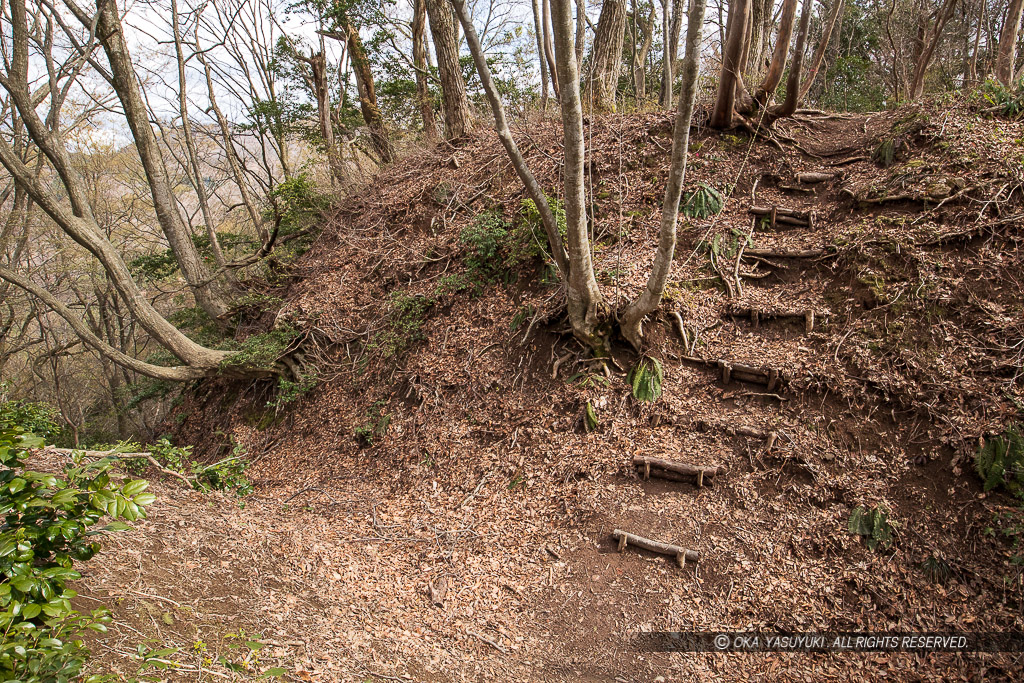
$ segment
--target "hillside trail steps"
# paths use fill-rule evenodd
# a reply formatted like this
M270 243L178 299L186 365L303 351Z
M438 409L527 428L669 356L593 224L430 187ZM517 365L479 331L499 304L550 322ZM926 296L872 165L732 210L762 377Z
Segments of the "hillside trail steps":
M806 352L805 339L831 322L832 312L822 296L793 298L793 293L822 292L827 288L821 281L821 267L837 253L831 245L822 244L821 222L826 219L821 192L842 179L841 172L810 169L797 172L789 179L761 177L754 182L746 209L751 223L739 236L734 250L726 254L728 267L718 270L729 298L721 313L722 323L743 335L774 336ZM722 386L753 385L744 395L782 401L790 379L788 358L757 357L741 343L722 348L716 357L701 357L695 353L699 332L686 330L681 317L675 313L674 326L682 340L685 354L681 358L718 374ZM724 465L696 465L673 459L636 454L630 462L637 476L645 481L654 478L694 484L697 490L728 474ZM616 528L611 534L619 553L630 545L675 558L681 567L699 560L699 552ZM755 459L760 463L786 435L774 430L747 425L726 423L702 426L720 430L732 436L760 440ZM758 184L767 179L764 189L772 188L783 198L772 200L757 197Z

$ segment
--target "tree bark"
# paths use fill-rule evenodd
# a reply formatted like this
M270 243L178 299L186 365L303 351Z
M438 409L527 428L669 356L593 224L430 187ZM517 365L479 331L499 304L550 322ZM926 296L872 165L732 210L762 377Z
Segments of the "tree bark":
M1024 9L1024 0L1011 0L1000 33L995 70L995 77L1005 86L1011 86L1014 79L1018 35Z
M344 38L347 42L349 55L359 95L361 114L371 133L371 139L382 164L391 164L394 160L394 152L377 101L374 79L358 30L352 22L345 17L340 27L345 31Z
M735 105L736 88L746 35L746 22L748 14L748 0L730 0L729 9L719 85L715 105L709 123L712 128L727 129L732 127Z
M766 106L773 96L781 81L787 61L798 4L798 0L784 0L774 51L764 79L753 98L762 106Z
M111 83L119 99L147 178L158 222L195 297L197 303L211 318L220 319L227 316L230 310L228 299L229 289L222 279L214 276L202 261L179 212L167 169L155 135L149 121L148 112L140 91L135 72L124 38L117 7L113 0L97 0L98 19L96 24L97 36L107 56L110 65Z
M441 84L442 94L442 105L444 113L445 137L450 140L464 138L470 130L471 118L466 91L459 61L459 49L454 12L450 0L426 0L427 10Z
M552 22L559 82L563 85L560 102L562 115L564 158L564 199L566 216L569 269L567 285L568 313L575 337L599 353L606 353L606 337L598 328L604 313L602 300L594 272L587 229L584 164L585 158L582 111L578 70L572 38L572 0L552 0ZM622 3L623 21L625 7ZM606 5L615 0L606 0Z
M569 271L569 261L556 218L551 209L546 196L527 165L510 131L500 95L494 83L481 45L465 4L465 0L452 0L455 10L464 32L486 96L490 105L495 123L495 129L517 173L541 215L553 259L562 277L567 278Z
M670 170L664 193L658 248L653 261L652 270L645 288L641 294L620 317L620 325L623 335L639 351L642 341L642 321L659 306L669 277L677 239L678 210L687 170L689 136L697 88L705 6L705 0L691 0L689 7L685 54L682 66L682 88L674 128Z
M616 106L616 94L622 58L626 24L626 0L604 0L594 39L591 55L591 73L584 96L590 108L596 112L614 111Z
M427 48L425 34L427 20L426 7L426 0L414 0L413 22L411 27L412 37L413 63L416 71L416 82L417 100L423 126L423 133L427 140L432 141L438 138L438 130L428 83Z

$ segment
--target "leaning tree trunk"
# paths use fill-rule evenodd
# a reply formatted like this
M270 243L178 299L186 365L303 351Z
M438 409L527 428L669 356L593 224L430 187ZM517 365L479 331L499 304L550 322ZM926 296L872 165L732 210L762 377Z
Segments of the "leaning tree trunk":
M845 4L845 0L833 0L833 6L817 46L806 78L800 89L800 98L803 99L809 91L823 63L826 51L835 28L840 21Z
M96 31L110 64L111 82L120 101L150 188L158 223L199 306L213 319L222 319L230 313L229 296L230 288L222 278L213 274L203 262L193 242L191 233L181 217L166 166L156 137L151 126L146 105L141 94L135 72L123 33L117 6L110 0L97 0Z
M621 66L626 24L626 0L604 0L594 39L591 55L591 72L584 97L591 109L598 112L615 110L617 85Z
M544 39L546 26L542 22L542 16L539 3L539 0L533 0L532 5L537 47L537 53L539 58L541 85L541 106L542 110L546 110L549 96L548 71L548 65L545 52L545 43Z
M426 139L432 141L438 139L438 130L428 83L428 77L427 50L425 32L427 20L426 13L426 0L415 0L411 30L412 34L413 65L416 72L416 83L417 101L423 126L423 132Z
M574 335L598 353L606 353L607 335L600 328L604 318L603 303L594 272L587 229L584 164L585 158L582 111L578 70L572 38L572 0L551 0L553 30L559 82L563 85L560 102L562 115L564 158L564 196L567 230L567 247L569 259L569 271L567 285L568 312Z
M539 212L547 236L552 257L561 276L567 279L569 271L569 262L558 224L547 198L525 161L517 146L509 128L500 94L494 83L486 58L465 4L465 0L452 0L454 6L468 43L485 94L492 111L496 131L516 172Z
M450 0L426 0L427 9L441 83L443 108L445 121L445 137L450 140L463 138L469 132L471 121L465 83L462 76L459 60L459 50L455 16Z
M731 0L726 29L726 40L724 48L718 91L714 108L709 123L712 128L727 129L732 127L735 105L735 97L740 63L743 55L746 32L746 21L748 14L748 0Z
M667 283L673 260L676 241L678 213L682 190L685 182L690 128L694 109L705 6L705 0L692 0L689 8L685 55L682 67L683 84L675 122L670 170L663 201L659 243L647 285L641 294L620 317L620 325L623 335L639 351L642 339L642 323L645 317L658 308Z
M1004 86L1009 86L1013 83L1016 58L1016 49L1021 21L1024 13L1024 0L1011 0L1000 34L995 70L995 76Z

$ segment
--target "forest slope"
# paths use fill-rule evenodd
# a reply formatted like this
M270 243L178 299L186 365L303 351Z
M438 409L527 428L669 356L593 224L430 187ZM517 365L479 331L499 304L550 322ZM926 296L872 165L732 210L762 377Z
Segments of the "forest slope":
M959 104L860 116L803 116L780 124L780 144L701 129L694 138L687 188L712 187L726 200L722 213L686 220L662 316L647 323L647 352L664 366L663 395L653 405L635 401L624 375L638 360L621 342L606 372L584 354L564 324L561 295L533 254L520 187L494 135L482 132L461 147L440 146L399 162L338 208L314 248L299 262L280 317L314 333L321 383L277 412L262 385L207 385L184 404L181 437L213 452L218 429L248 446L256 492L244 505L163 485L149 521L119 538L83 581L82 593L111 603L120 626L98 643L99 667L129 667L122 654L140 633L189 650L199 637L212 646L242 627L265 638L264 661L279 660L297 680L550 680L833 679L1018 678L1022 667L1012 655L748 655L647 653L635 647L639 631L713 629L972 631L1021 630L1021 582L1010 538L985 533L1013 499L983 490L972 464L978 439L1021 417L1024 320L1021 274L1023 125L984 117ZM668 114L587 120L597 273L611 304L626 300L644 284L656 237L672 130ZM559 187L556 122L538 119L516 134L543 187ZM643 479L632 465L633 456L657 456L725 469L710 485ZM892 545L873 551L847 527L856 506L887 507L896 534ZM700 551L696 566L631 549L616 553L615 527Z

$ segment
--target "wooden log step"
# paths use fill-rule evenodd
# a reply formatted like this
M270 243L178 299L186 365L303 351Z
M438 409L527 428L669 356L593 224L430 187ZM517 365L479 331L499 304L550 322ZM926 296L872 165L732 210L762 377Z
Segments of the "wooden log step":
M727 385L734 380L765 384L769 393L779 386L781 379L779 371L775 369L763 369L736 363L720 360L717 364L722 373L722 382Z
M649 479L652 475L661 478L676 481L685 481L695 477L699 488L718 474L723 471L721 467L715 466L700 466L647 456L634 456L632 463L640 471L645 479Z
M782 250L748 248L743 251L745 256L749 255L753 257L768 258L799 259L805 259L818 258L825 255L825 249L804 249Z
M809 334L813 331L816 319L827 317L827 313L817 313L811 309L787 311L788 310L759 309L748 307L733 306L726 309L725 314L731 316L749 318L755 327L763 320L770 319L803 319L805 324L805 333Z
M616 528L611 535L618 543L618 551L622 552L629 544L652 552L674 556L679 563L684 568L687 561L694 562L699 562L699 553L679 546L648 539Z
M806 184L815 184L831 180L836 177L837 173L819 172L802 172L795 175L798 182Z
M760 216L769 217L771 226L775 227L780 224L801 227L813 227L814 223L814 215L813 211L803 210L777 206L755 206L748 207L749 213Z

